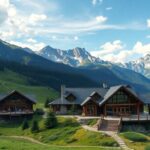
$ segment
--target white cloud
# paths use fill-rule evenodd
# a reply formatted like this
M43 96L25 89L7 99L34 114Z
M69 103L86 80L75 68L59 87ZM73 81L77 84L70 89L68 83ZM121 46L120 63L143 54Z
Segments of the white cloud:
M48 19L46 18L48 17L44 14L31 14L29 17L29 22L34 25L38 22L41 21Z
M108 10L108 11L113 9L111 8L113 7L107 7L106 10Z
M102 4L103 2L103 0L92 0L92 4L94 5L98 4Z
M102 16L97 16L96 19L98 22L102 23L106 21L108 19L106 17Z
M100 57L108 54L117 52L124 48L124 44L119 40L116 40L112 42L107 42L104 44L100 46L100 50L98 51L93 51L92 54L96 56L100 56Z
M150 35L147 35L146 38L150 38Z
M23 42L13 41L9 41L9 43L19 46L23 48L27 47L33 50L34 51L38 51L44 47L46 46L46 44L42 42L38 42L34 43L30 42Z
M76 41L80 38L78 36L74 36L74 40Z
M26 40L28 41L26 42L32 43L36 43L38 42L34 39L30 38Z
M54 34L52 37L53 40L56 40L57 38Z
M147 27L149 27L150 29L150 19L147 19Z
M141 56L141 57L145 55L146 54L150 53L150 46L149 42L148 44L143 44L143 43L139 41L134 44L133 48L129 50L130 49L126 49L125 43L124 45L120 40L117 40L113 42L107 42L101 46L100 45L100 50L94 51L91 52L92 55L97 56L104 60L115 62L125 62L130 61L137 58L136 56Z
M142 42L138 41L134 46L133 48L133 52L140 54L146 55L144 54L150 53L150 43L144 45Z

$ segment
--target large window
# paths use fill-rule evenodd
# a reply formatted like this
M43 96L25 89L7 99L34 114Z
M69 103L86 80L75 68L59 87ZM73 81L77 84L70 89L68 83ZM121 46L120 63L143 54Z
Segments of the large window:
M123 103L127 103L128 101L128 95L123 91L119 91L109 99L107 103L111 103L111 104L115 103L113 104Z

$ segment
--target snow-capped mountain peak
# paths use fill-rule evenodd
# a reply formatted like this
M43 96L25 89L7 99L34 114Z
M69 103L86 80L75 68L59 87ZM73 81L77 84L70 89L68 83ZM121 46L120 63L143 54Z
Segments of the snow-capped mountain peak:
M50 47L52 46L47 46L45 47L38 52L39 56L40 54L41 56L53 61L57 62L61 62L62 63L67 64L74 67L80 66L91 63L97 63L103 61L101 60L100 59L93 56L87 51L83 48L77 47L72 49L66 50L62 50L54 48Z
M149 54L145 55L145 56L138 59L134 61L131 61L127 63L121 64L117 64L120 66L134 71L140 73L149 78L150 78L150 54Z

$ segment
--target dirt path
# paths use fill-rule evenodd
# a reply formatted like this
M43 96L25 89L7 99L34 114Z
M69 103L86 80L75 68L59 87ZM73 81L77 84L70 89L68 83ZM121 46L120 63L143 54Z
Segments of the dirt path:
M104 133L112 137L120 146L123 150L131 150L125 143L122 139L121 136L120 138L116 132L108 131L98 131L97 128L94 128L86 125L82 125L83 128L87 130L101 133Z

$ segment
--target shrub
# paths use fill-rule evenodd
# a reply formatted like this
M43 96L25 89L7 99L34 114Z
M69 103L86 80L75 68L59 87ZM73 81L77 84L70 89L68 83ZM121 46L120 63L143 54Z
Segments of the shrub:
M35 112L36 115L44 115L44 110L40 108L37 108Z
M28 129L29 127L29 125L27 119L24 119L22 126L22 130Z
M143 142L148 141L147 137L144 135L140 133L132 132L126 132L122 134L124 135L123 136L128 139L135 142Z
M44 127L47 129L54 128L57 124L57 119L54 113L55 112L49 111L51 112L48 112L44 121Z
M71 118L66 118L65 123L64 121L63 126L68 126L75 127L79 126L79 124L75 119Z
M39 126L37 121L35 120L34 120L31 127L31 132L34 133L39 132Z
M96 124L98 120L99 119L90 119L87 121L87 125L92 126Z
M77 141L77 139L72 137L73 138L68 138L64 141L69 144Z
M102 146L115 147L119 145L113 140L109 139L110 140L104 140L101 142L100 143L101 147Z
M147 145L145 148L145 150L150 150L150 145Z
M51 101L47 98L44 104L44 107L47 108L49 107L49 102Z
M50 141L54 141L58 139L58 135L53 135L48 138Z

